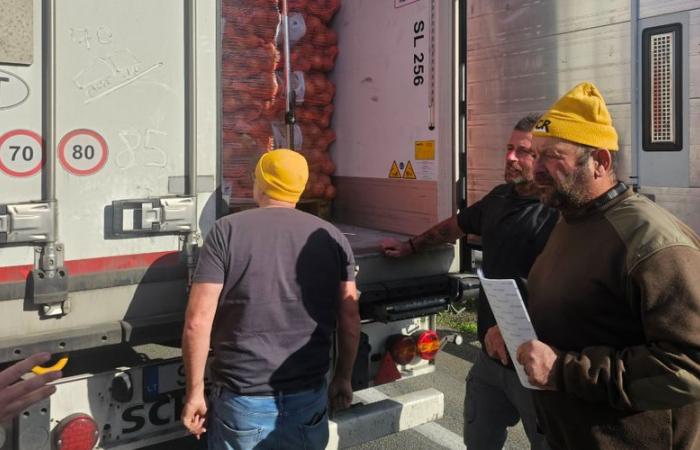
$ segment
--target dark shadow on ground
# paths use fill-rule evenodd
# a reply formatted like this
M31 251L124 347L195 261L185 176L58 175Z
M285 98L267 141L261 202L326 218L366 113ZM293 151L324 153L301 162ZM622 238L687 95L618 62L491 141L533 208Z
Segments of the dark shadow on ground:
M449 354L470 362L473 364L481 351L481 347L475 335L461 333L464 342L460 345L457 345L453 343L447 343L442 349L442 351ZM441 336L449 335L458 332L448 329L438 329L438 334Z

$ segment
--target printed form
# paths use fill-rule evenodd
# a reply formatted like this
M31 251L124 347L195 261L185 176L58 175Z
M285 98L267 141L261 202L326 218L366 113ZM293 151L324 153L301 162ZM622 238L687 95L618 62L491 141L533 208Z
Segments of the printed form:
M530 383L522 365L516 361L517 347L527 341L537 339L534 329L516 283L514 279L489 279L484 277L482 272L479 268L478 276L496 320L521 384L525 387L531 389L540 389Z

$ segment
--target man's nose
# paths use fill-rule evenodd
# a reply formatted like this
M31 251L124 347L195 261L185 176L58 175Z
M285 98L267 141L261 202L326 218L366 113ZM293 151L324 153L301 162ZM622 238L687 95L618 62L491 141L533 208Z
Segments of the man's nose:
M515 150L507 150L506 155L506 160L509 161L517 161L517 157L515 155Z
M546 168L539 158L536 158L534 162L534 171L535 175L540 174L547 174Z

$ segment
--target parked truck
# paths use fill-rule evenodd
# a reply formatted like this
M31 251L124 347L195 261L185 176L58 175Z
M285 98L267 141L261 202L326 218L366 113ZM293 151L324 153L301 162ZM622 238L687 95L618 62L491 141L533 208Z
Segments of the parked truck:
M216 219L235 207L236 193L222 187L222 3L216 0L71 0L3 0L0 4L0 361L5 366L40 350L69 358L55 395L0 426L0 450L133 449L185 436L178 417L182 406L184 372L177 345L181 332L188 288L199 246ZM456 103L454 93L456 76L453 2L352 0L345 2L334 21L341 55L331 78L337 87L334 126L337 137L333 152L337 193L331 219L347 234L357 258L363 335L353 378L355 390L432 371L439 344L434 316L459 294L458 283L449 275L460 270L455 246L447 245L398 261L383 257L378 243L385 237L407 237L452 214L457 206ZM343 447L442 417L444 405L441 392L431 389L404 399L394 398L383 408L353 407L351 424L343 424L341 414L332 425L330 447ZM372 433L353 432L350 426L372 429ZM376 421L378 413L391 420Z
M182 366L175 349L164 345L157 355L143 344L177 342L181 329L188 285L199 245L217 217L227 213L232 192L222 189L221 106L221 3L216 0L173 2L169 0L2 0L0 8L0 362L8 364L41 349L71 357L55 396L0 427L0 449L138 448L185 435L177 421L182 401ZM357 389L373 385L393 350L393 363L402 378L429 372L435 364L416 352L416 340L423 335L434 351L434 314L460 293L451 275L463 269L470 253L467 246L445 246L400 260L386 260L377 249L381 237L413 235L478 199L501 181L503 152L500 147L515 121L526 113L542 111L578 81L594 80L605 96L621 138L621 177L700 231L700 161L697 128L700 103L700 0L619 0L576 2L561 0L347 0L333 21L340 53L331 78L337 89L333 127L338 137L332 148L337 192L330 218L346 232L357 255L364 339L353 379ZM392 408L402 419L383 421L408 427L441 417L443 405L440 392L427 391L409 408ZM348 446L381 434L375 423L359 420L355 424L373 432L355 433L331 423L331 446ZM353 410L360 419L374 418L361 405ZM398 361L400 348L407 350L407 360Z

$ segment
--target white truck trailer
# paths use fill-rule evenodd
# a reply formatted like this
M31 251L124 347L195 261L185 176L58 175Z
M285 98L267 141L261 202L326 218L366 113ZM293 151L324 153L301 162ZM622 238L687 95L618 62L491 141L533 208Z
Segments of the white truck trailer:
M40 349L73 355L67 375L50 401L1 426L0 450L67 448L66 433L94 433L101 448L135 448L183 435L177 421L182 379L177 359L139 361L138 344L170 341L179 337L188 279L201 238L225 209L220 187L220 5L214 0L174 2L167 0L3 0L0 7L0 361L9 363ZM566 0L348 0L334 21L341 52L332 78L337 87L333 158L337 165L334 219L345 226L358 254L366 344L357 385L371 384L386 349L386 337L427 328L424 317L455 295L446 274L458 271L463 248L447 246L401 261L386 261L377 252L376 241L387 233L414 234L451 214L462 201L474 202L501 180L503 153L500 146L518 117L543 110L578 81L593 80L604 93L622 140L621 177L700 231L700 146L695 126L700 122L700 0L618 0L577 2ZM428 362L398 366L404 376L431 369ZM335 443L341 446L357 443L338 430ZM434 419L442 412L426 409L422 420ZM441 405L439 394L424 405Z
M183 369L176 352L148 353L142 345L177 341L181 333L188 281L196 262L197 248L217 217L228 212L221 190L221 3L216 0L1 0L0 5L0 362L6 365L40 350L71 356L55 395L0 427L0 450L132 449L184 436L179 416L182 403ZM358 260L364 337L354 376L356 389L373 385L391 342L401 342L406 353L394 352L400 377L430 372L437 338L423 332L435 327L434 318L457 294L457 283L447 275L459 270L455 247L448 245L398 261L383 257L377 244L384 237L417 233L452 214L457 205L456 108L454 1L353 0L345 2L335 21L341 54L332 78L337 86L334 157L338 192L333 219L348 235ZM330 446L346 447L376 436L440 418L443 412L442 394L432 389L406 399L393 399L389 420L375 421L380 409L354 408L352 424L372 430L370 434L334 424ZM425 341L417 350L416 341L421 335Z

